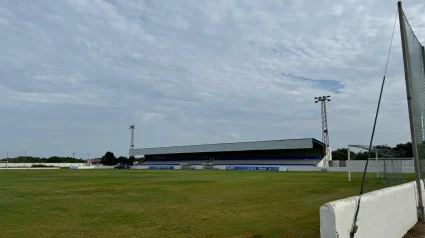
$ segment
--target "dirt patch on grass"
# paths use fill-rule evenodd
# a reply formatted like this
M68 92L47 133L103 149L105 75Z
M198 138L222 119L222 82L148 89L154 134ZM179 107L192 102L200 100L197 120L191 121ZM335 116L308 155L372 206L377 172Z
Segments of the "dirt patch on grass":
M425 238L425 222L419 222L412 228L411 228L403 238Z

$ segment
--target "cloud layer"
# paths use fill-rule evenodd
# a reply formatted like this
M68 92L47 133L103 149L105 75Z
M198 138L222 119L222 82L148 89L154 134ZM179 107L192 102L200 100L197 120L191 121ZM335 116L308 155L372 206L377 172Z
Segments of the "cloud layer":
M279 0L257 1L219 0L203 1L95 0L0 1L0 45L1 49L0 60L0 108L2 112L0 151L8 149L18 154L26 149L29 154L43 156L91 153L99 157L109 149L118 155L127 155L129 144L129 125L136 124L136 147L145 147L311 137L321 139L320 106L314 103L314 96L332 95L333 101L328 105L330 140L332 148L344 147L348 144L368 144L396 11L396 1L344 1L344 4L334 1L285 1ZM375 141L379 144L403 142L410 140L399 30L397 25ZM425 4L418 0L406 2L403 7L421 43L425 38Z

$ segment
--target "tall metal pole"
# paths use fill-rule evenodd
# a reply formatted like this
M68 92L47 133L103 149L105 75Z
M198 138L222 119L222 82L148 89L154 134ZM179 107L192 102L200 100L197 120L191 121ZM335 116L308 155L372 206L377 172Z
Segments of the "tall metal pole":
M9 158L8 154L8 150L7 148L7 153L6 164L6 168L8 168L8 158Z
M130 147L129 154L129 159L131 155L131 150L134 149L134 135L135 125L131 125L130 127L129 125L129 129L131 130Z
M26 150L25 150L24 163L24 167L26 167Z
M322 142L325 144L326 148L326 154L324 162L324 167L328 167L329 165L329 161L331 157L331 153L329 145L329 140L328 127L327 118L326 103L327 101L331 101L330 96L322 96L320 97L315 97L315 103L321 102L321 107L322 127Z
M130 145L130 149L134 149L134 133L135 125L131 125L130 127L129 125L129 128L131 131Z
M413 153L416 178L416 182L418 193L418 215L419 221L424 221L424 209L422 197L421 176L420 171L416 137L414 125L412 102L411 90L410 83L410 78L408 70L407 44L405 39L406 31L404 23L404 17L403 19L404 14L402 8L402 4L400 0L398 3L398 12L399 18L402 48L404 67L405 78L408 108L412 146Z

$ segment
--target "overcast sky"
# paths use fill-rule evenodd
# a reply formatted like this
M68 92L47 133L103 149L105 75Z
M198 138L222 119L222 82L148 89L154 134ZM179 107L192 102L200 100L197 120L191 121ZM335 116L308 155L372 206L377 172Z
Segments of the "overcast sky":
M321 140L321 126L320 105L314 103L314 96L332 95L332 102L328 104L330 143L333 149L353 144L368 144L371 131L397 6L395 0L334 1L326 0L297 1L291 0L125 0L0 0L0 122L0 157L5 157L8 148L12 157L25 154L39 156L71 156L74 151L82 158L102 156L108 149L118 155L128 155L130 135L129 125L135 124L135 148L195 144L263 140L302 138L312 137ZM375 144L393 144L410 141L399 29L397 24L377 129ZM425 2L404 0L404 9L420 41L425 43Z

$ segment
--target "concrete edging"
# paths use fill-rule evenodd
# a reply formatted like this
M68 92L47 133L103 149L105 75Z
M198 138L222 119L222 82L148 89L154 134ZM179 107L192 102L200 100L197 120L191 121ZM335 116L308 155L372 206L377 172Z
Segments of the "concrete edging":
M358 229L355 237L392 238L399 238L404 236L410 228L414 226L418 220L417 217L417 196L416 181L363 194L357 223ZM358 199L358 195L324 204L320 209L320 232L322 238L349 238L349 235L353 221L355 209Z

